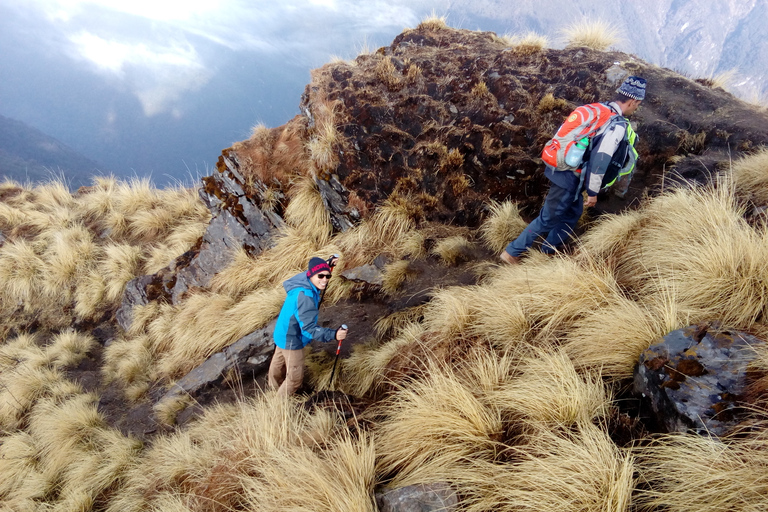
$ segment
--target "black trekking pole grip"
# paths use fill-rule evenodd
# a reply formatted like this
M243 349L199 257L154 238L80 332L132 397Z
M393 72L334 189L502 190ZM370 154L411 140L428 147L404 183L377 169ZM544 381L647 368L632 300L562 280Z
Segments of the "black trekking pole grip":
M335 371L337 364L342 344L342 340L338 340L337 348L333 367L331 375L329 382L329 386L332 384L335 373ZM346 324L342 324L340 328L344 330L348 330L348 328Z

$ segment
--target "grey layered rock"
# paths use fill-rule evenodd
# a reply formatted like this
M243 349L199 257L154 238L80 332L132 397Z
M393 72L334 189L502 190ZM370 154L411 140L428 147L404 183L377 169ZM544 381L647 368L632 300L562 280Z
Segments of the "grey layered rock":
M378 267L372 264L368 264L363 266L357 267L343 271L340 275L348 280L360 283L366 283L377 286L383 286L383 273Z
M338 231L345 231L354 226L355 222L360 220L360 214L356 210L347 208L347 201L349 194L345 187L340 182L336 175L332 175L324 179L318 178L316 182L325 206L330 215L332 226Z
M188 395L194 398L209 389L216 387L232 369L237 369L241 374L250 373L258 374L268 367L274 347L273 341L271 336L275 322L273 321L266 327L255 331L242 338L218 353L214 354L201 364L175 383L163 397L158 401L158 405L176 400L180 396Z
M458 502L456 493L448 483L440 482L431 484L419 484L392 490L376 495L376 501L380 512L449 512L458 510Z
M722 435L745 419L750 379L749 365L756 357L754 347L765 342L749 334L742 332L711 328L707 325L689 327L671 332L664 337L663 341L650 347L643 352L634 373L634 391L649 400L658 424L669 432L684 432L691 431L703 434Z
M283 196L277 191L269 191L265 184L257 180L250 184L246 193L246 180L240 170L240 164L237 154L230 150L225 150L220 157L215 174L202 179L203 185L199 190L199 195L213 215L205 233L195 246L154 275L138 277L127 284L121 305L116 314L117 321L124 330L130 326L133 307L155 300L161 300L177 304L190 289L207 287L214 276L230 264L237 249L244 248L253 256L272 246L274 232L285 225L283 219L269 208L261 208L268 193L279 200Z

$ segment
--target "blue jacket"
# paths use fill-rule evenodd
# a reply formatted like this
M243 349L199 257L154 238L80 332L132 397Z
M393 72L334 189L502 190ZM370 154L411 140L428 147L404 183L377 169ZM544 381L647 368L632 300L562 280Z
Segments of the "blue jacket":
M336 334L336 329L330 329L318 325L318 311L320 299L320 293L307 276L304 271L285 281L283 285L287 293L286 298L279 315L273 333L273 339L276 345L282 349L293 350L301 349L314 340L325 342L334 341Z

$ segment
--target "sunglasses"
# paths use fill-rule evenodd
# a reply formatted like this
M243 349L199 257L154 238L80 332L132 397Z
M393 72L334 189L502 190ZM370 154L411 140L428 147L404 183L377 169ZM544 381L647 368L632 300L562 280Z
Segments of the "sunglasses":
M321 279L329 279L332 277L331 274L317 274L317 277Z

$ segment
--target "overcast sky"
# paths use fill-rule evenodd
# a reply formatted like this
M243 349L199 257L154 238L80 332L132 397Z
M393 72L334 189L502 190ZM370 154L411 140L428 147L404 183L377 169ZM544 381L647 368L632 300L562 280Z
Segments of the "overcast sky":
M181 179L206 173L223 148L248 136L250 127L259 122L278 127L297 113L300 96L309 78L309 70L328 61L332 54L352 58L365 45L376 47L387 44L406 27L416 25L425 14L426 3L415 1L284 0L279 2L233 0L0 0L0 114L31 124L117 172L151 173L156 184L166 182L169 175Z
M476 0L470 1L392 0L0 0L0 114L25 122L54 137L120 175L150 175L158 186L179 179L189 183L208 173L223 148L248 137L251 127L259 122L277 127L298 113L298 106L311 69L328 62L332 55L352 59L364 47L374 49L388 44L405 28L414 26L431 13L447 15L450 26L516 33L523 27L541 31L598 7L618 21L613 0L594 0L586 5L563 1L561 9L542 9L541 0ZM623 22L652 8L644 1ZM687 3L710 5L709 0L683 0ZM671 0L648 0L663 7Z

